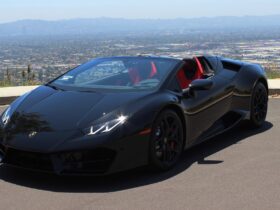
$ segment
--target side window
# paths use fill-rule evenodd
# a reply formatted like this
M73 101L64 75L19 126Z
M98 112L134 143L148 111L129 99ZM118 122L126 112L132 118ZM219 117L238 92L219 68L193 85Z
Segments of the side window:
M211 64L208 60L203 57L200 57L198 58L204 70L204 72L205 74L210 76L215 74L215 72Z
M176 77L176 75L170 82L168 86L168 89L174 92L178 92L178 93L182 91L182 90Z
M223 68L221 62L220 63L220 58L215 56L206 56L208 57L204 57L204 58L211 67L214 73L215 74L219 73L222 68Z

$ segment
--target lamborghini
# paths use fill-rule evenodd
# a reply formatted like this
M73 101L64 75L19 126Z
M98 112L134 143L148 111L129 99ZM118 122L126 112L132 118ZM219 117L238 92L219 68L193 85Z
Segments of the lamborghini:
M64 175L102 175L114 173L142 166L147 166L160 171L168 170L175 166L184 150L207 140L226 131L245 119L253 127L261 127L265 122L268 106L268 85L264 70L260 65L214 56L201 56L183 59L151 56L134 56L132 57L116 57L98 58L81 65L69 71L50 82L16 99L2 114L0 120L0 161L4 164L16 167Z

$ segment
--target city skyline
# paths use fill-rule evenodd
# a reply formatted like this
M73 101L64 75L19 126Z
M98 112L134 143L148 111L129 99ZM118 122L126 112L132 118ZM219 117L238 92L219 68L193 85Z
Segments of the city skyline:
M226 0L222 1L214 0L188 0L190 1L179 0L167 1L163 2L159 0L150 1L146 0L138 1L121 0L117 1L109 0L98 1L82 0L78 1L70 0L62 0L58 1L52 0L43 0L39 1L31 0L9 0L11 1L1 2L0 23L10 22L19 20L28 19L55 20L82 18L88 18L109 17L113 18L144 19L163 19L186 18L206 17L229 16L256 16L275 15L280 14L280 2L277 0L238 0L234 1Z

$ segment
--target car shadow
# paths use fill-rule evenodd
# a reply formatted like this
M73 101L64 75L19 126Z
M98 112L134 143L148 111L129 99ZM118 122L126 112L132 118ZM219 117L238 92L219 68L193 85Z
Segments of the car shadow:
M234 144L240 143L248 137L253 136L271 129L274 125L269 122L265 122L264 127L257 129L250 129L243 123L232 130L218 136L204 143L185 151L176 167L169 171L161 173L152 172L143 168L141 168L104 177L63 177L18 169L6 166L0 166L0 179L4 180L4 181L18 185L42 190L58 192L68 192L77 193L92 192L99 193L119 191L138 187L163 181L177 175L186 170L194 163L203 164L219 164L223 162L223 160L204 160L209 156L226 148Z

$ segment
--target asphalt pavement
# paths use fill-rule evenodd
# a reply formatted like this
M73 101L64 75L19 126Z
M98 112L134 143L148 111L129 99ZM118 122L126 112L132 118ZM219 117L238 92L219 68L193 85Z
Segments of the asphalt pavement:
M210 141L189 150L184 153L177 167L166 173L154 173L141 169L126 172L106 177L61 177L15 169L5 166L0 166L0 209L6 210L13 209L48 209L70 210L93 209L170 209L179 209L202 210L211 209L216 210L223 209L251 209L255 210L259 209L280 210L280 99L271 99L269 103L269 111L267 121L263 127L255 130L249 129L243 124L226 133L214 138Z

